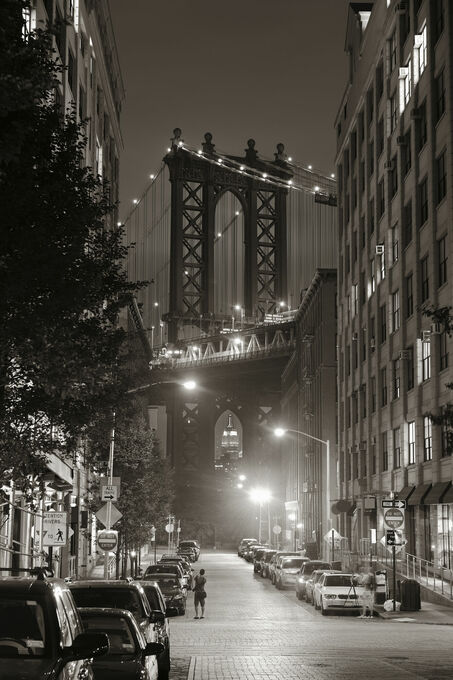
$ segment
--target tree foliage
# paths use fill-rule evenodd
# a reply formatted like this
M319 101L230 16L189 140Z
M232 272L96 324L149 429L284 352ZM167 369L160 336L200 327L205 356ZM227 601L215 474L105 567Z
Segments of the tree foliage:
M43 469L46 456L52 450L71 452L81 432L96 420L100 409L109 409L121 401L128 379L125 367L125 334L117 325L118 314L140 284L128 283L123 263L127 253L121 229L106 228L113 208L109 201L107 188L92 169L84 166L85 133L73 109L63 115L52 94L61 71L51 52L51 31L38 31L23 38L22 9L28 4L20 0L4 0L0 5L0 211L2 218L0 237L0 451L0 478L20 480Z

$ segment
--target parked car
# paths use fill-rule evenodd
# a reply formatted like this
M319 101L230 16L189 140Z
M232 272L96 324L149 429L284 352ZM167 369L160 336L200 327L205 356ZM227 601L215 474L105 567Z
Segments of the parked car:
M303 563L308 561L308 558L300 556L298 557L283 557L277 566L276 571L275 586L276 584L277 589L282 589L286 587L295 587L297 574L298 574Z
M268 549L269 548L260 548L255 551L254 550L253 561L253 567L254 573L260 573L261 569L261 560L264 554Z
M252 544L248 549L245 555L245 559L249 562L253 563L255 554L257 550L261 549L265 549L270 546L268 546L264 544Z
M154 629L155 615L151 610L146 596L140 584L134 581L117 580L119 581L91 580L70 583L69 587L78 608L105 608L124 609L130 611L135 617L139 627L148 642L157 642L157 635Z
M145 677L149 680L159 680L158 667L156 655L163 652L163 644L156 642L147 643L133 615L126 610L107 608L79 608L80 613L86 632L106 633L108 637L110 646L108 654L93 661L94 680L110 680L114 677L119 678L140 680Z
M305 599L306 583L315 569L330 569L332 565L328 562L320 560L310 560L302 565L296 579L296 597L300 600Z
M243 557L243 552L248 544L249 543L258 543L258 540L254 538L242 538L239 544L237 554L238 552L238 556Z
M183 574L186 578L186 587L190 590L192 586L193 578L193 574L194 570L189 562L184 558L162 558L157 564L178 564L182 570Z
M331 611L343 612L349 610L359 609L360 605L360 596L363 591L363 586L353 586L353 574L347 573L342 573L334 574L324 573L314 588L314 603L316 609L321 609L322 615L326 615Z
M47 678L54 680L93 680L92 659L107 653L109 649L108 637L103 633L85 632L77 608L66 584L59 579L47 578L41 572L38 578L31 577L7 578L0 580L0 677L4 680L18 680L23 677L29 680L40 680Z
M158 562L157 564L148 566L146 570L143 578L146 580L158 574L164 573L165 574L172 574L178 578L180 582L181 587L187 587L189 579L184 573L181 567L178 563L168 562Z
M280 562L283 557L301 557L301 553L294 551L278 551L271 559L269 563L269 577L273 585L275 585L277 574L280 567ZM308 562L308 557L304 559Z
M167 573L157 572L145 578L153 581L159 585L165 600L166 607L175 607L180 615L184 615L186 607L187 590L181 586L179 579L174 573Z
M317 583L324 573L342 573L337 570L327 569L315 569L310 576L306 581L305 588L305 600L309 603L313 605L314 604L313 597L313 593L316 582Z
M185 548L189 548L192 549L195 553L196 557L195 562L199 559L201 551L200 545L199 545L198 541L194 540L184 540L179 542L179 550L181 550Z
M158 654L157 658L159 673L159 680L167 680L171 666L170 626L168 619L179 614L178 608L171 606L167 606L162 592L157 582L145 581L141 581L140 584L144 591L149 603L152 613L161 612L162 617L155 616L155 629L157 636L157 641L164 645L163 653Z
M260 573L263 578L267 578L269 575L269 565L270 561L277 551L274 549L267 549L263 554L261 561L261 568Z

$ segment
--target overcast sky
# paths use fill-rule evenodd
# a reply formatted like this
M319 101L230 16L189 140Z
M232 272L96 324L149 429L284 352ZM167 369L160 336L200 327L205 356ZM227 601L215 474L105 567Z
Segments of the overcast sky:
M179 126L187 143L198 147L205 132L210 131L218 149L228 153L242 153L250 136L256 140L256 147L263 155L272 156L277 142L282 142L293 159L329 173L334 170L335 141L333 123L346 84L347 62L344 46L348 0L110 0L113 21L126 93L122 117L122 128L125 147L121 161L121 182L122 216L128 211L132 199L141 195L149 177L159 166L174 128Z

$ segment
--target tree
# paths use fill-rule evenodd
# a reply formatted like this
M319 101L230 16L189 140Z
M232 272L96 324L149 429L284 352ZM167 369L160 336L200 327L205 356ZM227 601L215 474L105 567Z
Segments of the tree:
M95 421L100 410L112 408L122 400L128 381L125 358L125 333L117 324L118 316L140 284L129 283L123 264L127 253L121 229L106 227L114 208L108 200L108 189L90 167L83 167L83 153L86 142L83 123L78 123L75 111L70 110L63 115L53 96L53 89L60 71L51 50L51 31L37 31L23 38L22 10L29 4L21 0L5 0L0 6L0 128L0 210L3 219L0 237L0 442L0 479L27 484L30 473L42 473L48 453L57 449L63 453L72 452L81 433Z

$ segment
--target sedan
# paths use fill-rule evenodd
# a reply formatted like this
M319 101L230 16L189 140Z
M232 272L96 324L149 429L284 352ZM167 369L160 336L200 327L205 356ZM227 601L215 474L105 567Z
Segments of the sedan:
M160 574L172 574L179 579L181 587L186 587L188 584L188 578L184 573L180 565L176 563L161 562L154 565L150 565L146 570L144 575L144 579L151 579Z
M306 580L305 587L305 600L309 603L313 605L314 603L313 596L314 588L316 584L320 579L324 573L342 573L337 570L323 569L315 569L312 573L310 577Z
M266 549L263 553L260 563L260 573L263 578L266 578L268 575L268 566L271 559L277 552L275 549Z
M280 552L275 553L269 564L270 579L273 585L275 585L278 579L278 574L281 567L281 562L283 558L290 557L301 557L300 552ZM303 560L307 561L310 559L304 556Z
M325 561L319 560L311 560L302 565L296 581L296 596L299 600L306 599L305 595L306 591L306 583L315 569L330 569L331 565L330 563Z
M363 586L353 586L353 574L347 574L343 573L335 574L324 573L314 589L314 603L316 609L321 609L321 613L325 616L331 611L343 612L347 610L356 610L360 608L360 597L363 591Z
M150 680L158 680L158 667L156 655L163 651L163 645L156 642L147 643L137 624L133 615L127 610L104 608L80 608L79 612L86 631L107 634L109 639L110 647L108 654L93 661L94 680L111 680L113 676L119 680L141 680L145 677Z
M275 582L277 589L282 589L286 587L295 587L296 583L296 578L299 571L304 562L308 561L308 558L302 557L290 557L282 558L280 566L278 570Z
M173 573L155 573L145 578L157 583L165 600L166 607L175 607L180 615L185 615L186 603L187 592L185 588L182 588L178 579Z

